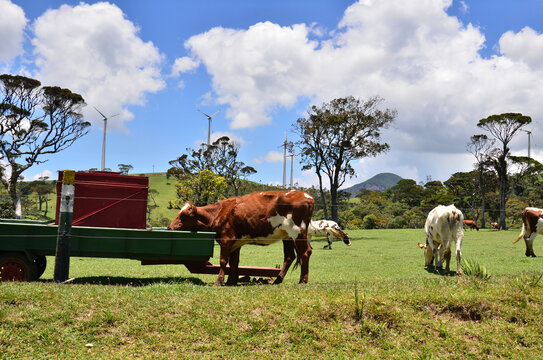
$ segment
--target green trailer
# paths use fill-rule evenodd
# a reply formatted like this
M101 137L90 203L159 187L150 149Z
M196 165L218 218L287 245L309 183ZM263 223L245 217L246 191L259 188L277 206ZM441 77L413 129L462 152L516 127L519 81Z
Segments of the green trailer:
M146 229L146 216L148 189L148 178L143 176L134 176L108 172L91 171L75 173L75 197L70 240L70 256L132 259L141 261L142 265L165 264L184 264L191 273L218 274L220 266L211 264L209 260L213 255L215 233L201 232L169 231L163 228ZM0 280L32 281L38 279L46 269L46 256L56 255L58 231L60 200L63 172L59 172L57 187L57 204L56 218L54 223L26 220L0 219ZM277 277L280 270L276 268L239 266L239 275Z
M116 228L73 226L71 231L70 248L70 256L85 257L118 258L139 260L144 264L186 264L188 268L196 266L206 266L213 253L215 233L171 231L163 229L132 229ZM34 281L42 275L46 267L46 256L55 255L57 239L58 226L39 221L21 221L10 219L0 219L0 279L5 280L11 280Z
M82 257L117 258L140 260L142 265L171 264L182 264L193 274L218 274L220 267L211 263L209 259L213 256L215 233L207 232L168 231L162 228L154 229L135 229L73 226L71 230L70 249L71 256ZM58 231L58 226L41 221L0 219L0 281L35 281L44 273L47 265L46 256L55 256ZM239 266L239 275L252 276L277 277L280 269L276 267L263 267ZM225 274L231 273L228 266Z

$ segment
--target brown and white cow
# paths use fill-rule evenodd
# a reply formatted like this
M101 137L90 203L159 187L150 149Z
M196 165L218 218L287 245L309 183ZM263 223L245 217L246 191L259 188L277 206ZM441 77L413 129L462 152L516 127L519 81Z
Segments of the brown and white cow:
M522 227L521 232L517 238L513 243L517 242L524 237L526 248L525 256L529 257L536 257L533 248L533 244L535 237L539 234L543 234L543 209L536 208L532 207L528 207L523 210L522 215L523 226Z
M344 232L336 222L331 220L319 220L315 221L311 221L308 228L308 238L310 239L313 237L326 237L329 245L325 245L324 248L329 248L331 251L332 238L343 240L346 245L351 246L351 243L348 234Z
M238 271L240 248L246 244L267 245L283 239L284 259L283 267L275 281L277 284L282 282L292 262L296 259L296 264L301 263L301 270L300 283L308 283L309 258L312 252L307 236L307 230L314 208L314 199L308 194L301 191L292 190L290 191L275 191L257 192L239 197L230 198L217 203L199 207L195 206L190 202L186 202L176 217L167 228L171 230L208 231L216 233L216 240L220 246L220 271L215 285L223 285L226 267L230 263L230 274L226 285L236 285L239 277Z
M501 230L501 228L497 222L492 222L491 225L492 228L497 230Z
M464 226L469 227L471 230L476 229L478 232L479 230L479 228L476 222L477 221L471 220L463 220Z
M446 206L440 205L429 212L425 225L426 240L425 253L425 264L427 267L432 266L435 258L435 270L442 269L443 259L446 263L445 273L448 274L450 270L450 264L451 252L450 247L453 240L456 245L457 275L461 275L461 247L464 235L463 228L463 213L453 205Z

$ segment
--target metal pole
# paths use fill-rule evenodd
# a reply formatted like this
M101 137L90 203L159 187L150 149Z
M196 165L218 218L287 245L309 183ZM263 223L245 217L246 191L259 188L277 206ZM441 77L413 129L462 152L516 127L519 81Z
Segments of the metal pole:
M283 188L286 188L286 161L287 155L287 136L284 145L284 151L283 168Z
M290 154L291 160L291 167L290 171L291 169L290 183L290 187L292 190L293 184L293 162L294 154Z
M208 131L207 144L209 147L210 143L210 138L211 122L211 117L208 117Z
M105 171L105 158L106 140L106 136L107 122L107 118L104 118L104 131L103 138L102 155L101 170L104 171Z
M71 229L73 216L73 211L75 187L75 171L71 170L64 170L62 183L58 230L55 262L54 275L54 282L63 282L68 280L69 274L70 252Z

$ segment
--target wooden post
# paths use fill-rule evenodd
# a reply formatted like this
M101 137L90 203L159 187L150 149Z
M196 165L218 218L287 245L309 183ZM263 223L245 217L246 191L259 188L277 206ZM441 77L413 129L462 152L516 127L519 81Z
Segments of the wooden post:
M61 192L61 197L59 215L58 233L57 240L54 274L54 282L63 282L68 280L69 274L70 250L71 228L73 216L74 197L75 187L75 171L71 170L64 170Z

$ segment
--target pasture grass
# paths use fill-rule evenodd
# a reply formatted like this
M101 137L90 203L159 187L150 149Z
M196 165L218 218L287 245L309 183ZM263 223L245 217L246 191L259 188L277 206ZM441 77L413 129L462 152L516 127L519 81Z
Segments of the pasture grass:
M487 281L474 276L441 276L425 269L423 252L416 243L424 240L424 230L367 230L349 232L353 246L349 247L335 241L332 251L323 249L325 242L312 240L313 250L310 265L310 284L298 285L299 269L289 271L284 283L278 286L249 284L232 287L214 287L215 276L191 274L181 265L141 266L136 260L72 258L70 274L76 280L62 286L52 282L54 259L50 256L47 270L40 281L32 283L0 283L0 359L32 358L49 359L96 358L108 359L143 358L163 359L174 358L274 359L281 358L388 358L409 359L510 358L534 359L543 357L543 329L540 325L543 303L542 258L525 258L523 244L511 244L519 231L466 231L462 255L486 268L491 277ZM241 265L272 266L282 261L282 247L279 242L268 247L245 246L241 252ZM535 253L543 255L542 247L535 241ZM457 269L453 258L450 269ZM212 262L217 263L218 249Z

